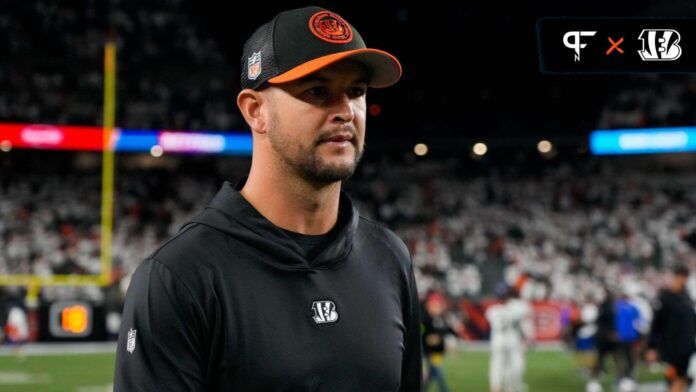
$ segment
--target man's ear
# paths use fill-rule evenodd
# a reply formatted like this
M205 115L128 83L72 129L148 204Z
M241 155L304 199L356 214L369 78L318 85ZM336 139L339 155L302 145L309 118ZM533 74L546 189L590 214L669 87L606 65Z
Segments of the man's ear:
M244 89L237 95L237 104L240 111L251 128L252 132L265 133L267 121L261 109L263 104L267 104L267 99L261 92L250 89Z

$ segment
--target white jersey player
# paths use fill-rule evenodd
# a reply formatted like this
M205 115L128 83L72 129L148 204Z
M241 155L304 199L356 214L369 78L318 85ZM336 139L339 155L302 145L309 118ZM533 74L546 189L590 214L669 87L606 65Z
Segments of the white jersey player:
M22 345L26 342L29 337L29 327L27 317L25 312L21 307L13 306L9 311L5 327L5 331L7 340L12 349L13 356L19 360L24 361L24 356L22 350Z
M492 306L487 310L486 314L491 330L490 341L491 345L491 356L489 372L489 377L491 392L517 392L527 390L523 380L523 375L525 367L525 352L527 344L532 340L534 332L531 307L528 302L517 298L509 298L503 302Z
M10 309L8 315L6 325L5 327L8 341L12 344L22 344L28 339L29 333L28 323L26 314L22 308L15 306Z

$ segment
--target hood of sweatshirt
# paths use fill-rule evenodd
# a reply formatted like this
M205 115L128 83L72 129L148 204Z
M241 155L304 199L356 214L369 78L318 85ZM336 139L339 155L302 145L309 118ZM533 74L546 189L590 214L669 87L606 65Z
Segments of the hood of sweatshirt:
M290 271L308 271L334 268L345 262L352 250L359 219L359 214L351 199L343 190L340 194L338 219L335 227L328 233L322 250L309 260L301 247L280 228L269 221L254 208L239 192L243 187L248 177L245 177L235 185L225 181L216 195L205 209L184 226L194 223L205 225L225 233L269 256L263 257L261 261L279 269Z

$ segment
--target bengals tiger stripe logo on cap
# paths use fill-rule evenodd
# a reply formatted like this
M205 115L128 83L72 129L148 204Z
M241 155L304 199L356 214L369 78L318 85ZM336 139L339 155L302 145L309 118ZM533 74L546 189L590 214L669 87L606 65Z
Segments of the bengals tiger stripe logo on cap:
M320 11L312 16L309 21L309 27L313 34L319 38L327 42L340 44L351 42L353 35L350 25L342 18L337 14L327 11Z

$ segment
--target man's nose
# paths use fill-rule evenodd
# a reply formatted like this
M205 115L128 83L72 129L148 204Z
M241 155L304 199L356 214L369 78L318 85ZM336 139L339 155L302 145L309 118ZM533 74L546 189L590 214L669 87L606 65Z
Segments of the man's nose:
M350 97L344 93L337 96L332 107L332 115L331 122L344 123L349 123L353 121L355 114L352 106Z

